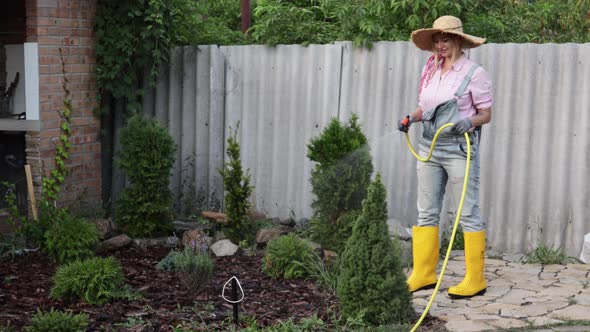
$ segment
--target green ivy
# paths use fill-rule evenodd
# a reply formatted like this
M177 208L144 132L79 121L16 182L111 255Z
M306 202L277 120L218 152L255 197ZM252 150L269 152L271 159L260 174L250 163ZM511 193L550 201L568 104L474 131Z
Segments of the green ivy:
M69 81L65 71L65 62L63 57L62 48L59 49L62 68L63 80L62 87L64 94L63 102L64 106L62 110L58 112L60 119L60 131L59 140L56 145L55 168L51 170L50 175L43 178L42 183L42 191L45 197L50 200L57 201L59 192L61 191L61 185L65 182L65 178L69 172L69 170L66 165L66 161L70 158L69 151L71 147L72 125L72 104L71 93L68 86Z

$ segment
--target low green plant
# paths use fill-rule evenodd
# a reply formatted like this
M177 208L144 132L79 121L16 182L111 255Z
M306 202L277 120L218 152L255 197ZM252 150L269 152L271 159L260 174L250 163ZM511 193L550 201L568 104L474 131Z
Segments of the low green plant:
M175 270L180 273L181 283L190 291L196 294L201 291L213 274L214 262L209 256L209 255L198 250L194 251L188 248L186 248L177 255L174 264Z
M167 256L158 263L156 267L161 270L169 272L179 272L181 280L184 285L187 289L197 293L204 287L213 274L214 263L207 253L200 250L193 250L187 247L182 251L170 251Z
M79 218L74 217L70 214L66 214L63 219L55 222L53 224L45 234L45 247L49 256L61 264L71 262L77 260L83 260L95 256L94 247L99 240L99 236L95 224L91 223Z
M255 322L248 327L244 329L238 330L241 332L263 332L261 331L270 332L306 332L327 331L327 327L323 320L319 318L315 313L312 317L300 319L297 323L291 318L286 321L281 321L276 325L265 328L260 328L256 322Z
M44 312L38 310L36 314L32 318L30 324L24 330L28 332L85 332L89 324L89 318L87 314L79 313L81 314L74 314L71 312L64 312L52 309L50 311Z
M440 249L439 251L442 256L446 255L450 241L450 238L452 234L452 224L449 230L444 230L441 236ZM458 226L456 234L453 243L452 250L464 250L464 235L462 227Z
M269 276L273 278L282 278L286 279L301 278L305 277L309 275L309 269L307 268L317 256L307 242L293 234L289 234L272 240L268 242L266 253L263 259L263 271Z
M393 323L404 323L413 319L414 313L411 303L411 296L406 283L406 277L402 270L399 247L395 246L389 235L387 224L387 206L385 189L378 174L368 190L368 196L363 202L362 213L355 222L351 236L347 242L341 258L341 271L337 291L344 317L356 317L361 316L363 321L369 324L374 325Z
M239 122L234 132L230 126L230 134L227 140L227 150L226 152L228 159L224 164L222 169L218 170L223 179L223 183L225 192L225 211L228 221L224 228L224 233L232 243L237 244L244 240L250 243L254 241L254 225L249 218L251 207L250 197L254 188L250 184L250 174L244 172L240 158L240 146L237 139L237 133L239 129Z
M575 261L575 258L565 254L562 248L558 248L546 246L546 245L542 243L532 251L526 254L521 260L523 264L542 264L546 265L551 264L566 264Z
M102 305L114 299L128 297L128 290L123 287L124 281L124 276L122 268L120 264L115 258L111 257L104 258L100 257L96 257L81 261L76 261L59 267L53 278L53 286L51 289L51 298L71 300L81 299L90 304L95 305Z
M337 289L338 280L339 272L339 266L338 262L332 265L326 264L317 254L313 254L317 256L314 259L308 260L304 266L306 269L309 276L316 281L323 287L330 291L330 292L335 293Z
M116 204L115 223L128 235L134 237L147 237L168 234L172 231L172 195L169 185L169 176L175 159L176 145L167 130L158 124L156 120L144 118L140 115L134 115L129 119L127 124L121 131L120 137L122 146L116 162L126 173L131 185L124 189Z

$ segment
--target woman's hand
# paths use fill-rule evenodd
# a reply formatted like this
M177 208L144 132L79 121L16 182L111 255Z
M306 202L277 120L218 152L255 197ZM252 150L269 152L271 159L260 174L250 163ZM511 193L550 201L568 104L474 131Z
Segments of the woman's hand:
M453 133L462 135L463 134L473 127L471 120L469 118L465 118L456 122L451 128L451 130Z

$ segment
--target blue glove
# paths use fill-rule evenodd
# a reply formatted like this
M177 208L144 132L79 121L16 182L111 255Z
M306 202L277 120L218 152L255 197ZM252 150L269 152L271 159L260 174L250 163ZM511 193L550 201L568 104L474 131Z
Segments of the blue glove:
M409 128L413 122L413 118L411 115L407 115L407 116L401 119L398 123L398 130L407 133L409 129Z
M456 122L451 128L451 130L453 133L462 135L463 134L473 127L472 124L471 120L469 118L465 118Z

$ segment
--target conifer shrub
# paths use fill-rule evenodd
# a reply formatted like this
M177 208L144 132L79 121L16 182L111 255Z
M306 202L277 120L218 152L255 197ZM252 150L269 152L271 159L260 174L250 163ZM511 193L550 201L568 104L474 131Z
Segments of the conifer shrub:
M370 183L373 167L367 139L360 126L357 115L353 114L348 123L341 123L337 118L333 118L327 127L322 131L318 137L312 138L308 146L308 158L316 163L311 174L312 191L315 196L312 206L314 213L310 223L311 237L325 248L339 252L343 251L346 240L351 234L353 221L358 217L362 201L366 196L367 188Z
M310 273L310 266L317 257L308 243L292 233L269 241L263 263L263 271L269 276L273 278L279 278L290 279L307 277Z
M86 221L66 213L60 220L55 220L52 225L45 234L45 238L46 250L49 256L61 264L71 262L77 260L83 260L95 256L94 247L99 240L99 236L95 224Z
M81 299L90 304L95 305L102 305L114 299L123 298L127 296L124 286L124 276L122 268L119 262L113 257L104 258L100 257L96 257L81 261L77 261L64 265L60 266L53 277L53 286L51 290L51 297L58 299L73 300Z
M172 231L172 193L169 187L169 178L175 158L176 146L172 138L166 129L160 126L156 120L144 118L140 115L135 115L128 119L127 125L121 131L120 137L121 143L121 150L117 159L117 163L125 173L130 183L122 192L116 204L115 223L128 235L134 237L147 237L168 234Z
M250 174L244 172L242 166L240 158L240 146L237 140L237 134L239 127L239 122L233 132L230 126L230 134L227 143L227 161L224 162L224 167L218 171L222 175L225 192L224 208L228 221L224 228L224 233L232 243L237 244L243 241L250 243L254 240L255 227L250 221L249 216L251 208L250 197L254 188L250 184Z
M87 314L74 314L70 312L62 312L51 308L51 310L46 312L38 311L32 318L29 326L25 327L24 331L29 332L85 332L89 323L89 318Z
M376 178L369 188L367 198L363 202L361 214L354 224L352 234L347 242L341 258L341 271L337 288L337 294L341 302L343 313L347 318L361 317L366 323L377 325L395 322L402 323L411 320L414 314L411 304L411 295L406 284L406 277L403 272L401 264L399 247L395 246L389 236L387 223L386 191L378 174Z

